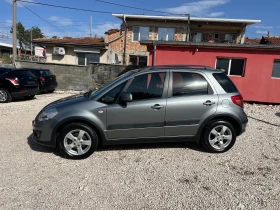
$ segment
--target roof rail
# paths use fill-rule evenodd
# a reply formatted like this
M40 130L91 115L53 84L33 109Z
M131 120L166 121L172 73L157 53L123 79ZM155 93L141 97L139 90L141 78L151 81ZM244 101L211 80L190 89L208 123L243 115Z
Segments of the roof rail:
M209 66L201 65L195 65L189 64L191 65L185 64L187 65L162 65L152 66L148 66L144 68L139 69L139 71L145 71L157 69L163 69L170 68L177 69L181 68L196 69L215 70L215 68Z

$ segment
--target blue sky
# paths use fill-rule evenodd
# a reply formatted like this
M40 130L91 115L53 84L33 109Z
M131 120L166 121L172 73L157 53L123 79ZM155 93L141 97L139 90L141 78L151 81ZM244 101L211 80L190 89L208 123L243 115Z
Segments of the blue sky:
M172 1L168 0L104 0L104 1L148 9L178 14L184 14L189 13L193 16L202 17L228 18L245 19L253 19L262 20L261 24L251 26L247 28L246 35L252 38L256 37L260 37L270 31L270 35L280 36L280 15L279 11L280 5L280 0L268 0L264 1L254 0L175 0ZM119 28L120 21L109 14L94 13L64 9L24 3L30 9L57 27L53 27L36 16L29 11L19 3L17 11L18 15L17 20L22 22L27 29L37 25L44 32L45 36L50 37L54 35L61 37L65 36L82 37L89 36L89 22L91 13L93 17L93 34L103 35L105 31L111 28ZM114 13L139 14L160 15L164 14L144 11L104 3L94 0L42 0L28 0L30 1L79 8L111 12ZM11 43L11 34L8 33L11 26L12 18L12 7L11 0L0 0L0 42Z

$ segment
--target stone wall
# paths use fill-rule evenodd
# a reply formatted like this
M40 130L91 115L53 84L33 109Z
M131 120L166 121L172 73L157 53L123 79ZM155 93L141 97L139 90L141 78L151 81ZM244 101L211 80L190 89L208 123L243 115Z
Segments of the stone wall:
M57 89L64 90L87 90L92 86L91 75L91 71L90 67L79 66L73 65L60 64L50 63L42 63L23 61L16 61L16 67L19 68L36 68L49 69L55 74L57 79L58 85Z
M16 68L36 68L49 69L55 74L57 79L58 85L57 90L75 90L82 91L87 90L92 87L100 88L102 86L115 79L117 76L130 70L137 69L137 66L131 66L119 65L96 63L92 63L87 67L81 66L60 64L48 63L43 63L24 61L16 61Z

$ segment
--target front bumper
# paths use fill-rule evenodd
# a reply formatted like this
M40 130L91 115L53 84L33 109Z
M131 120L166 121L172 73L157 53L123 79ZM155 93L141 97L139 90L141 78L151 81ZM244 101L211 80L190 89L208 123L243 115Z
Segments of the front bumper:
M25 92L19 92L19 90L17 91L13 91L11 92L11 96L14 98L19 98L27 96L34 95L38 94L39 90L39 88L33 88L31 89L25 89L24 88Z
M37 122L37 124L34 120L32 123L33 131L32 137L35 142L41 145L55 148L56 147L56 143L55 139L52 138L53 129L53 125L51 120L47 120L49 121Z

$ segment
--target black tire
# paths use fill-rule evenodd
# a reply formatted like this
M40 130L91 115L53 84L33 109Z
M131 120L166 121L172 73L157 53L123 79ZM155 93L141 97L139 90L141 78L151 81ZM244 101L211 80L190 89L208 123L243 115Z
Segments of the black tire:
M48 93L52 93L56 90L54 89L52 90L48 90Z
M62 155L67 158L72 159L84 159L88 157L93 154L96 150L98 145L98 137L96 133L92 128L87 125L80 123L73 123L64 127L61 132L58 139L58 148ZM87 143L90 137L91 145L83 145L83 143L79 142L78 143L79 139L80 130L85 132L81 139L83 142L87 141ZM69 138L65 137L70 133L76 138L75 142ZM78 147L83 149L79 151L82 151L86 153L80 154L78 154ZM67 150L66 148L67 144L70 148ZM70 146L70 144L75 144L75 146Z
M225 152L232 148L235 143L236 139L236 132L232 124L226 121L213 121L206 129L203 136L201 140L201 143L208 152L221 153ZM226 126L225 132L222 131L223 127L224 129ZM215 131L217 131L217 135L214 135ZM231 135L231 140L229 141L228 139ZM221 129L221 130L218 129L222 128Z
M0 103L7 103L11 102L12 98L12 97L9 92L5 89L4 88L0 88L0 94L4 94L3 97L2 99L1 97Z
M35 95L32 95L28 96L23 97L28 100L34 99Z

